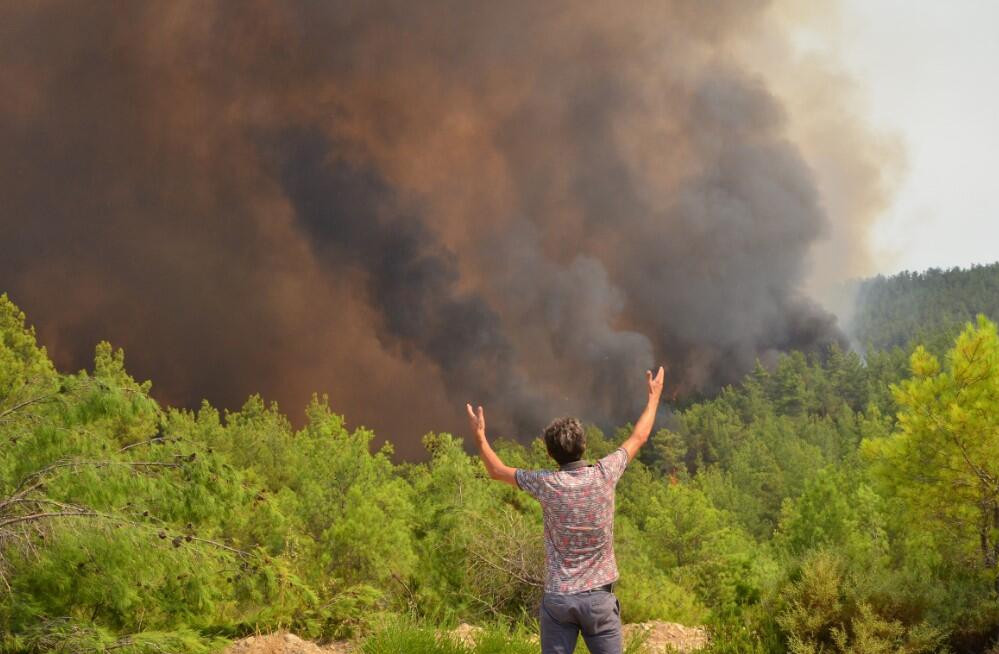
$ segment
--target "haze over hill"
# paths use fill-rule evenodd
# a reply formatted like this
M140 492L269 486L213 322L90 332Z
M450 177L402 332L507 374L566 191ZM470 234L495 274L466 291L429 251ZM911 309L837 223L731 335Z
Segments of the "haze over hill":
M994 320L999 320L999 262L967 268L934 269L918 272L905 272L890 276L879 276L861 281L855 285L855 312L848 326L850 335L860 346L881 349L910 346L914 342L929 342L939 348L947 345L968 322L973 322L978 314L983 314Z

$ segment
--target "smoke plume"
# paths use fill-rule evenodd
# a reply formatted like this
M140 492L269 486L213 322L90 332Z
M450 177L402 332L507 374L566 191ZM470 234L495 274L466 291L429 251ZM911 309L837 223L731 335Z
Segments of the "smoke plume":
M0 8L0 287L25 309L60 366L86 367L96 340L107 339L125 348L134 375L153 379L158 397L190 407L204 398L234 408L255 391L289 409L303 405L311 391L328 392L334 408L394 441L408 455L424 431L459 428L463 402L483 403L494 429L509 436L533 436L550 417L571 413L606 426L623 423L643 402L644 370L665 362L673 389L706 392L737 379L759 359L790 348L817 349L841 338L833 319L802 292L814 248L834 223L802 149L791 137L786 107L741 58L734 42L768 25L766 3L612 2L251 2L176 1L144 3L9 3Z

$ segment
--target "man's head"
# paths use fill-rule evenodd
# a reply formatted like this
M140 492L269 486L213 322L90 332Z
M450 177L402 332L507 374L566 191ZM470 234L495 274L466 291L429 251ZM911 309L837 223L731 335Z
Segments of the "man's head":
M584 431L579 419L566 417L555 420L544 430L544 441L549 454L558 464L563 465L581 459L586 447Z

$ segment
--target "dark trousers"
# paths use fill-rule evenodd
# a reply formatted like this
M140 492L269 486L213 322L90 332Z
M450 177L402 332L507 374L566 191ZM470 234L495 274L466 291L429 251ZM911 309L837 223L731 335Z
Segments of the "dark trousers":
M540 618L542 654L573 654L580 632L591 654L621 654L622 648L620 605L614 593L603 588L576 594L563 594L545 593L541 603Z

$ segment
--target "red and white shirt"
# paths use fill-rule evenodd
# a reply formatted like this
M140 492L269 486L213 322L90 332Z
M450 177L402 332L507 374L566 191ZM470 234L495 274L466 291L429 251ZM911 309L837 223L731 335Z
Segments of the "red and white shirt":
M540 501L543 510L546 557L546 571L545 592L565 594L582 592L616 581L618 576L613 546L613 532L616 484L628 464L628 453L620 447L593 465L582 463L570 464L559 470L516 470L515 477L518 486Z

